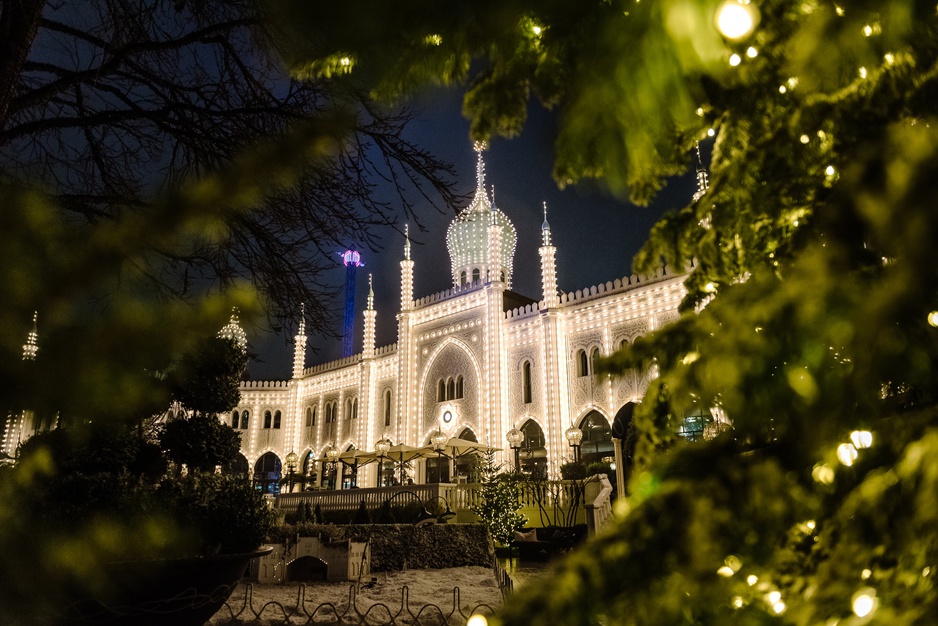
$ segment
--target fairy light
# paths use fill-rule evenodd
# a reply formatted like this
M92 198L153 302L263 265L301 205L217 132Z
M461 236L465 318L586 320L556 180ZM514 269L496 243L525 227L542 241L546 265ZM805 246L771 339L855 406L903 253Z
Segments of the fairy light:
M747 48L746 52L746 56L749 58L754 58L758 56L758 52L756 48L752 46L751 46Z
M931 311L927 317L927 321L930 326L934 327L938 327L938 311Z
M858 452L855 446L851 443L843 443L838 446L836 453L838 459L841 464L848 467L852 466L858 457Z
M862 618L869 616L876 608L878 603L875 589L868 587L864 587L856 592L852 597L851 608L856 616Z
M729 65L735 67L741 64L741 58L738 54L734 53L729 58Z
M754 29L756 17L754 8L747 1L739 0L727 0L717 9L716 22L719 32L728 39L735 40L744 38Z
M859 67L858 70L858 74L862 79L866 79L868 74L866 67Z
M787 87L783 84L784 85L780 85L778 89L779 93L784 94L788 91Z
M800 142L803 144L808 144L810 141L810 136L806 134L802 134L800 137Z
M871 447L873 439L873 435L870 431L862 430L864 431L855 430L850 433L850 439L855 448L859 449L863 449Z
M707 131L707 136L712 138L713 137L714 137L716 133L714 128L709 128Z

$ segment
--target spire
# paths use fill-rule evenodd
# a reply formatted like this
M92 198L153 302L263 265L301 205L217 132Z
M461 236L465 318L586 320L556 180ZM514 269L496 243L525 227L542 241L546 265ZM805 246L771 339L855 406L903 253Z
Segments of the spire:
M409 224L405 223L404 236L405 234L404 256L405 260L410 260L410 251L411 249L409 237Z
M301 311L298 329L295 339L293 367L293 378L296 379L302 377L305 364L307 338L305 334L306 329L305 324L305 303L301 303Z
M546 200L543 204L543 209L544 219L542 225L542 245L547 246L551 245L551 239L550 226L547 219L547 207Z
M368 279L369 289L367 303L367 310L373 310L374 306L374 302L373 281L372 274L369 273Z
M483 141L478 141L473 144L473 148L477 153L477 184L476 197L485 197L485 168L482 153L487 147L487 143Z
M493 183L492 188L491 195L491 217L492 219L491 224L494 225L497 223L497 209L495 201L495 186Z
M237 307L232 307L231 317L228 324L220 330L217 336L224 339L228 339L232 341L239 347L242 352L246 352L247 340L245 332L240 325L238 315L238 311Z
M298 329L298 336L301 335L305 336L305 301L301 305L301 311Z
M693 196L693 201L696 202L705 195L709 187L708 174L704 166L703 166L699 142L696 142L695 146L697 161L696 175L697 181L697 190Z
M34 311L32 328L27 337L27 342L23 346L23 360L35 360L38 349L38 333L37 320L38 312Z

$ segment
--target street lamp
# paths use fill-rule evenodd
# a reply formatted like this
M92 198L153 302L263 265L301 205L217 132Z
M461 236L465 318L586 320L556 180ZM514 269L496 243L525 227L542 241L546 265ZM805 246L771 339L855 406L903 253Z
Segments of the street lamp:
M330 444L325 453L332 467L332 487L334 491L337 487L337 461L339 454L339 450L334 445Z
M437 470L438 484L442 482L442 452L449 437L439 429L435 433L430 439L434 449L438 452L438 461Z
M289 476L289 492L292 493L294 485L294 474L298 464L298 457L294 451L292 451L285 457L285 462Z
M506 438L514 454L515 472L521 472L519 455L522 442L524 438L524 433L514 427L506 434Z
M375 451L379 456L378 483L377 487L383 487L383 470L384 472L383 460L391 446L391 441L385 438L380 440L375 443Z
M572 426L565 431L565 436L569 444L574 450L574 462L578 462L580 459L580 444L583 437L583 433L579 428Z

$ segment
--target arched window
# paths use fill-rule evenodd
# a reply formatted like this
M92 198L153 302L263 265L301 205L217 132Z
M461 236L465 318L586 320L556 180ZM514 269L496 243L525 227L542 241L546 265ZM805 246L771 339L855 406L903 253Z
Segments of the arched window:
M345 412L344 416L346 420L350 419L352 415L352 399L347 397L345 404Z
M479 280L480 280L480 269L476 268L472 270L472 281L475 282Z
M352 416L351 414L352 419L357 419L358 415L358 403L357 398L353 400L352 407Z
M280 429L281 427L281 411L277 410L274 414L273 427L275 429Z
M446 385L445 381L441 378L438 382L437 402L441 402L445 401L446 397Z
M591 349L590 356L590 360L589 369L591 374L596 374L596 366L598 361L600 357L600 350L597 346Z
M582 377L589 375L589 363L586 351L584 350L579 350L577 354L577 358L578 376Z
M500 280L501 282L505 282L506 276L504 270L500 272Z
M237 429L239 425L239 412L237 411L233 411L232 415L232 419L231 426L233 429Z
M531 381L532 372L531 361L524 361L522 365L522 389L523 403L527 404L532 402L532 379Z
M311 426L315 427L316 426L317 416L317 407L313 405L312 410L312 417Z
M449 400L456 398L456 386L455 379L451 378L447 380L446 399Z
M270 411L269 410L264 412L264 428L266 429L270 429L271 427L272 416Z
M391 426L391 407L392 393L390 389L385 391L384 398L384 422L385 426Z
M325 423L332 423L332 404L327 402L325 405Z
M459 399L463 398L463 378L460 374L456 379L456 391L455 398Z
M306 416L306 427L308 428L312 426L312 407L307 407L305 412Z
M241 415L241 426L240 424L241 429L247 429L249 424L249 412L246 410L244 410Z
M466 284L467 280L467 271L463 270L460 275L460 284L461 286Z

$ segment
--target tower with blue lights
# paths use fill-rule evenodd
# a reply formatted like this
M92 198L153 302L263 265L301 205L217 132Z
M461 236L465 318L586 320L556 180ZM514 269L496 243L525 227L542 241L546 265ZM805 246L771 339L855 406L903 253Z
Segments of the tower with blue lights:
M345 298L343 329L343 341L342 354L343 358L353 356L355 308L357 268L364 265L359 252L351 248L340 254L346 269Z

